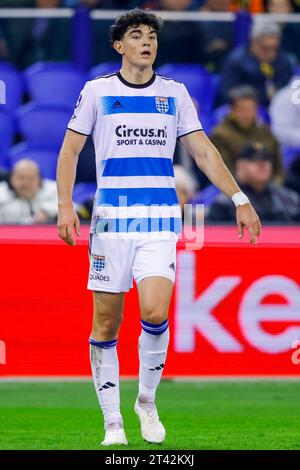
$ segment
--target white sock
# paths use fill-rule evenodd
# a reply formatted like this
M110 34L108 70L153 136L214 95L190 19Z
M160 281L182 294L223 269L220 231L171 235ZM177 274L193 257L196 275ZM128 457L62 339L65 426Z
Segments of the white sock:
M90 347L90 360L95 388L101 409L103 413L105 429L117 429L123 427L123 420L120 411L119 376L119 364L116 347L118 339L110 341L97 341L92 338L89 339Z
M154 406L155 397L157 388L160 382L163 370L165 364L170 334L169 335L168 319L159 325L149 323L141 320L142 330L139 340L139 358L140 362L139 371L139 390L138 399L141 406L147 411L151 411Z

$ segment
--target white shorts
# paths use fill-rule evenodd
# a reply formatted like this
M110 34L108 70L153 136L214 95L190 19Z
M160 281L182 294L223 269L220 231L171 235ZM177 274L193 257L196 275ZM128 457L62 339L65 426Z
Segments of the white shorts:
M150 276L160 276L168 278L174 283L175 279L176 265L176 245L177 239L158 240L113 238L114 239L104 238L91 234L90 241L90 264L88 284L87 289L95 291L104 291L117 293L128 291L133 285L133 277L137 284L143 279Z

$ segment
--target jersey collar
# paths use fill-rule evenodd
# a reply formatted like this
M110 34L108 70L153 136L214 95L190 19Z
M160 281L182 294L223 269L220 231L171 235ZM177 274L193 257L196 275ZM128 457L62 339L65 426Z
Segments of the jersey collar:
M153 72L153 74L150 80L147 82L143 84L135 84L131 83L124 79L119 70L119 72L117 72L117 76L122 83L127 86L133 88L145 88L150 86L155 80L156 76L155 72Z

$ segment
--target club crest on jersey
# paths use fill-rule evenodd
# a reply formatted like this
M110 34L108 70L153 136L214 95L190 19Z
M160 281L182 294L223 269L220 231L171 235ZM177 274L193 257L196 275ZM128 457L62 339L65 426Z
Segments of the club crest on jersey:
M166 97L155 97L156 106L157 110L161 113L167 113L169 109L169 105L168 98Z
M98 273L102 271L105 267L105 256L92 254L92 262L93 270Z

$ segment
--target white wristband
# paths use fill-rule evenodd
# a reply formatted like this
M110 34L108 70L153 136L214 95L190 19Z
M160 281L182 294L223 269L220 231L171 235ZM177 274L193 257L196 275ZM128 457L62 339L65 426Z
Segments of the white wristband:
M244 193L240 191L240 192L235 193L231 198L237 208L238 205L243 205L251 202L249 200L248 198Z

